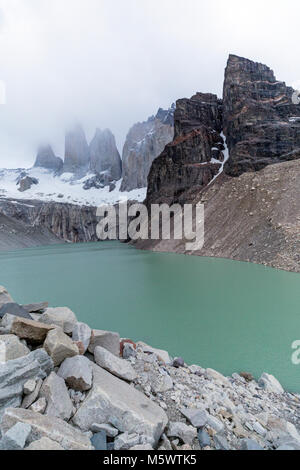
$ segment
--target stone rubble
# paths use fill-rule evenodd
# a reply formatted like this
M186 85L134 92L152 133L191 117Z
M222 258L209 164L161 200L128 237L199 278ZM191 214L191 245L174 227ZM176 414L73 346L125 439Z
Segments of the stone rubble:
M76 321L68 309L45 309L56 312L48 317L49 324L17 317L7 313L0 323L0 354L2 344L12 345L4 361L0 362L0 449L51 450L160 450L164 451L205 450L300 450L300 394L285 392L277 378L264 372L257 382L249 372L233 373L231 377L226 377L212 369L205 369L198 365L187 365L183 358L172 359L167 351L156 349L144 343L121 339L118 333L99 330L91 330L89 326ZM12 299L4 288L0 288L0 301ZM15 359L14 354L20 354L22 348L23 354ZM83 345L84 353L78 346L79 342ZM46 313L38 313L40 319Z

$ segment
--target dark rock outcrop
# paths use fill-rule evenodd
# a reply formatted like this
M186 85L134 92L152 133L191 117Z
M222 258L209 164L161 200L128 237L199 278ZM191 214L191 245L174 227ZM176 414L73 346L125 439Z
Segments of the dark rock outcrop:
M115 138L111 131L108 129L103 130L97 129L94 137L90 144L90 168L93 173L99 174L103 173L107 174L108 183L112 181L116 181L120 179L122 174L122 162L116 144Z
M65 138L65 157L63 169L64 172L73 173L78 176L81 176L87 173L89 169L90 159L90 153L89 148L83 128L79 125L76 125L73 129L67 132Z
M224 113L223 117L224 125L224 132L226 136L230 154L230 159L225 166L225 172L231 176L237 176L247 171L257 171L272 163L298 158L300 147L300 122L296 119L300 117L300 106L292 103L292 97L294 90L283 82L277 81L273 72L268 66L230 54L225 73L223 100Z
M58 172L63 169L63 160L60 158L55 156L51 146L50 145L46 145L44 146L40 146L38 150L38 152L34 166L51 170Z
M149 174L148 181L147 204L166 202L165 203L181 202L184 194L190 190L198 190L207 185L219 172L224 155L224 141L221 135L222 129L222 101L217 99L217 95L198 93L190 99L182 99L177 101L174 119L175 136L173 141L167 145L161 155L154 160Z
M21 192L24 192L28 190L33 186L31 185L36 185L39 183L38 179L32 177L26 176L25 177L19 180L18 185L19 183L19 188L17 189Z
M147 186L147 179L151 165L154 159L158 157L168 143L173 139L174 131L173 127L174 123L174 105L168 110L159 109L156 116L152 116L145 122L135 124L130 130L128 134L124 145L122 158L123 166L123 179L121 187L121 191L129 191L138 188L142 188Z

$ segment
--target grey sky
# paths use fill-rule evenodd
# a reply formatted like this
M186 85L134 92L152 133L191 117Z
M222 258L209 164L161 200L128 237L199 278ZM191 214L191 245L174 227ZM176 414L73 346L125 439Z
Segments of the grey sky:
M31 166L34 160L36 148L40 141L49 141L58 155L62 156L64 130L74 119L82 122L90 139L96 127L109 127L116 136L120 152L127 132L133 123L143 120L156 111L158 107L167 107L178 98L189 97L197 91L213 92L221 96L224 69L229 52L265 63L274 69L278 78L292 84L300 79L300 63L298 56L300 5L298 0L264 0L245 2L238 0L106 0L0 0L0 78L6 82L7 104L0 106L0 167Z

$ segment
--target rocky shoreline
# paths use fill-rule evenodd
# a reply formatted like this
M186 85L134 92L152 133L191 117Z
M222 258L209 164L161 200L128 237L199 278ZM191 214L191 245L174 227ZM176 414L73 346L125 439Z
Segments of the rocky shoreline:
M187 365L182 358L171 358L167 351L155 349L144 343L121 338L118 333L92 329L78 320L69 307L49 308L47 303L22 306L15 303L5 288L0 287L0 450L7 450L189 450L300 450L300 394L285 392L276 378L264 373L257 383L249 373L235 373L229 378L211 369L205 369L198 365Z

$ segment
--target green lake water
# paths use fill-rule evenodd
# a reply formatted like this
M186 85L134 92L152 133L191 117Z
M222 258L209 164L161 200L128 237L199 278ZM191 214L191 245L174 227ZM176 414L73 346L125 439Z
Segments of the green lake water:
M145 252L117 242L71 245L56 245L0 254L0 283L8 289L16 301L23 304L47 300L51 306L68 306L75 312L79 320L86 322L94 328L116 331L123 337L144 341L154 346L166 349L174 356L182 356L187 363L213 368L227 375L243 371L251 372L257 379L263 371L271 373L279 379L284 387L291 391L300 392L300 367L292 364L292 342L300 339L300 275L252 264L220 259L203 258L180 255Z

